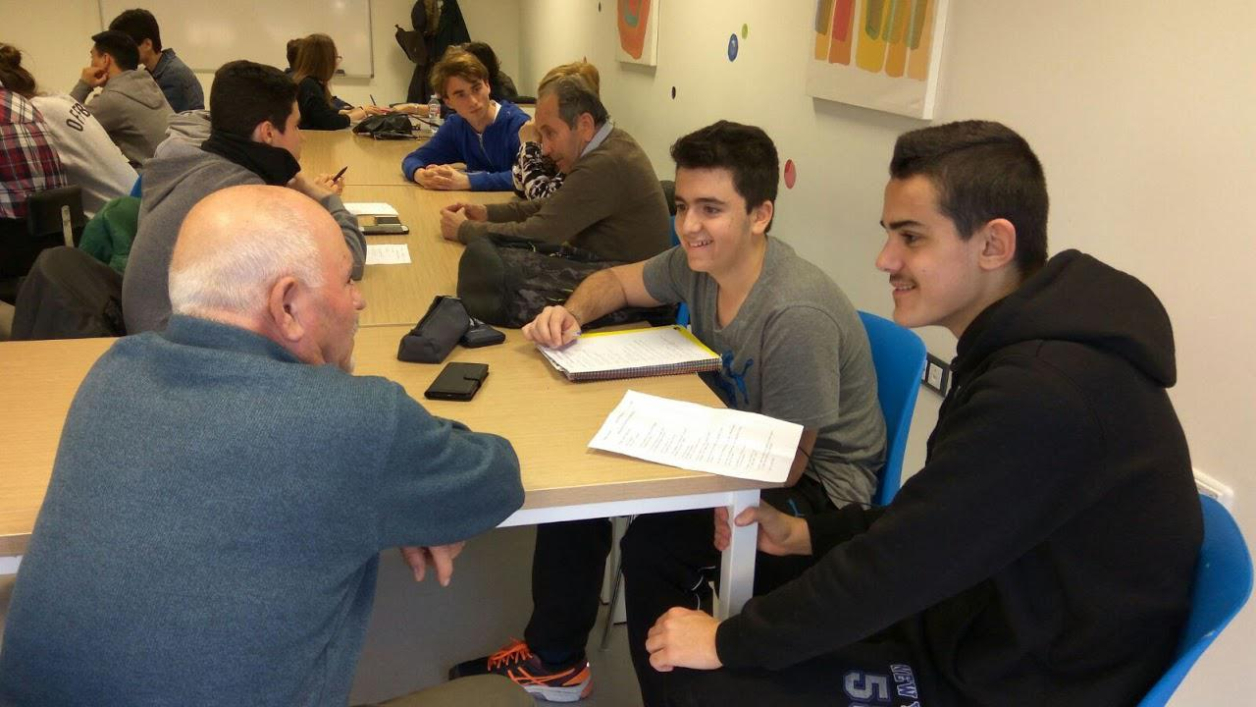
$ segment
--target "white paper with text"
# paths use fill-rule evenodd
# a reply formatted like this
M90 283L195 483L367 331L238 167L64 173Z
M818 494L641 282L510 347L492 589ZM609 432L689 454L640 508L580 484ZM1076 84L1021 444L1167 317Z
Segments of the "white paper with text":
M352 214L356 216L399 216L397 210L389 204L380 202L349 202L344 204L345 208Z
M687 469L780 484L787 479L803 430L802 426L758 414L726 409L720 409L628 391L590 443L589 447Z
M411 262L410 255L406 244L368 244L365 265L407 264Z

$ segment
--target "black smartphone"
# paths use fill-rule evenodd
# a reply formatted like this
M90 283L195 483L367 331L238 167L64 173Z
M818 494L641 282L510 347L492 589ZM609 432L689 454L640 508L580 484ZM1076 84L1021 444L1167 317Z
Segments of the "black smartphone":
M397 235L410 233L408 227L401 223L400 218L395 216L374 216L373 223L362 226L362 232L367 235Z
M488 375L488 364L452 362L447 364L437 377L424 393L425 397L430 399L468 401L474 397Z

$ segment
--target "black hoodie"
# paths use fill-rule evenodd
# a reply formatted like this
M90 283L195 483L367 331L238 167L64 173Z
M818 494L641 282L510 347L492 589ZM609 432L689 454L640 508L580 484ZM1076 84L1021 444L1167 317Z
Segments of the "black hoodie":
M754 599L717 631L717 651L725 666L779 669L837 649L892 627L912 650L935 693L921 695L924 705L1134 705L1168 665L1186 616L1203 526L1186 441L1166 391L1175 381L1174 347L1168 315L1143 283L1075 250L1060 253L1012 294L983 311L960 337L953 371L955 383L929 439L927 463L883 510L850 507L809 521L817 564L796 580L768 595Z

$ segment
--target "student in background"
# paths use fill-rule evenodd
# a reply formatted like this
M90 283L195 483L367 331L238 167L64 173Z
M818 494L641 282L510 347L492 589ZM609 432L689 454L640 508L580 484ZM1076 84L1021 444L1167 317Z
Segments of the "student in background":
M512 171L513 188L517 196L530 200L540 199L550 195L561 187L564 176L558 170L554 162L543 154L534 121L529 121L519 130L520 146ZM541 80L538 91L547 86L560 76L579 75L585 79L595 93L600 95L600 74L593 64L583 61L553 67Z
M20 262L29 263L35 251L28 234L26 220L28 198L34 193L67 185L65 173L58 155L48 136L48 130L35 107L20 94L0 85L0 277L18 277L26 275L12 264Z
M289 66L283 72L291 77L294 73L301 40L300 38L289 39L286 45L286 58Z
M373 107L354 107L339 109L334 106L329 84L341 60L333 40L326 34L312 34L300 40L292 79L298 84L298 103L301 115L300 128L306 130L336 130L349 127L351 123L361 121L369 115L387 112Z
M297 86L276 68L242 60L224 64L216 73L211 90L210 135L202 142L174 139L164 142L145 174L138 229L123 280L122 301L128 334L164 329L171 312L168 279L171 255L177 242L180 225L194 205L209 194L235 185L264 184L289 187L320 203L337 222L354 261L353 277L361 279L367 245L355 217L346 210L340 196L345 180L333 180L331 175L306 175L299 165L302 142L296 98Z
M512 78L501 70L499 60L491 46L484 42L474 41L462 45L462 49L470 53L480 60L487 70L490 90L490 98L497 101L509 101L514 102L518 96L518 91Z
M84 103L134 167L141 168L164 138L173 111L153 77L146 71L140 71L138 50L133 40L125 33L109 30L92 36L91 64L83 69L79 81L69 93L75 100ZM95 88L103 89L97 96L87 99Z
M942 405L923 466L884 509L854 507L801 518L766 506L746 509L735 521L740 527L758 522L758 547L769 554L804 560L808 568L787 585L747 602L740 614L720 622L687 602L691 594L657 569L644 545L632 566L625 555L626 587L657 591L660 619L631 648L647 705L789 704L794 705L1063 705L1090 707L1136 704L1169 665L1189 611L1192 579L1202 536L1202 520L1186 440L1166 390L1176 379L1172 327L1165 309L1144 283L1072 249L1047 259L1048 198L1042 166L1024 139L997 122L965 121L920 129L900 136L894 150L881 218L887 239L876 261L892 289L895 321L904 326L944 326L957 337L953 388ZM714 539L727 543L728 514L718 513Z
M35 78L22 66L22 53L15 47L0 42L0 83L29 100L42 115L49 141L58 153L69 183L81 187L84 213L90 218L109 200L129 194L137 178L137 174L97 120L82 104L65 94L38 94Z
M518 130L528 119L528 115L509 101L495 101L490 98L489 73L483 63L472 54L460 48L451 47L431 71L431 82L443 99L455 112L429 141L403 159L402 168L407 178L428 189L449 190L508 191L511 187L510 170L519 145ZM452 166L455 162L466 164L466 173Z
M131 37L136 44L139 52L139 59L159 85L173 111L180 112L205 108L203 89L192 71L175 53L173 49L163 47L160 36L160 29L154 15L146 9L130 9L119 14L110 24L108 29L122 32Z

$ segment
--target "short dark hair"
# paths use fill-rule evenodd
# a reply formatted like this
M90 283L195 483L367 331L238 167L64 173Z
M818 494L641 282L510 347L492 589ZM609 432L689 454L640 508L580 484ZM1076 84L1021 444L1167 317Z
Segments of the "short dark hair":
M890 166L890 176L899 180L918 175L927 176L937 192L939 210L953 221L961 238L967 240L988 221L1000 218L1009 220L1016 229L1015 261L1023 279L1037 271L1047 260L1047 227L1049 202L1042 165L1025 139L1009 128L997 122L970 120L923 128L902 134L897 140Z
M151 40L153 52L162 52L162 46L159 26L153 14L145 9L130 9L124 11L112 20L108 28L109 30L120 31L130 36L138 47L145 39Z
M559 114L564 123L574 129L580 114L590 113L595 126L600 128L609 118L609 114L600 99L598 92L584 76L577 74L570 74L557 77L540 87L538 99L552 94L556 96Z
M284 132L287 119L292 113L298 92L297 85L292 79L277 68L245 60L237 60L223 65L216 71L210 94L210 113L212 130L250 139L257 125L265 121L270 122L280 133Z
M106 30L91 37L95 48L98 53L109 55L118 66L124 70L135 70L139 64L139 58L138 49L133 39L123 32L112 30Z
M727 169L731 174L735 190L746 202L747 213L765 202L775 202L778 193L779 159L774 143L761 128L722 120L677 139L670 149L670 154L678 169Z

